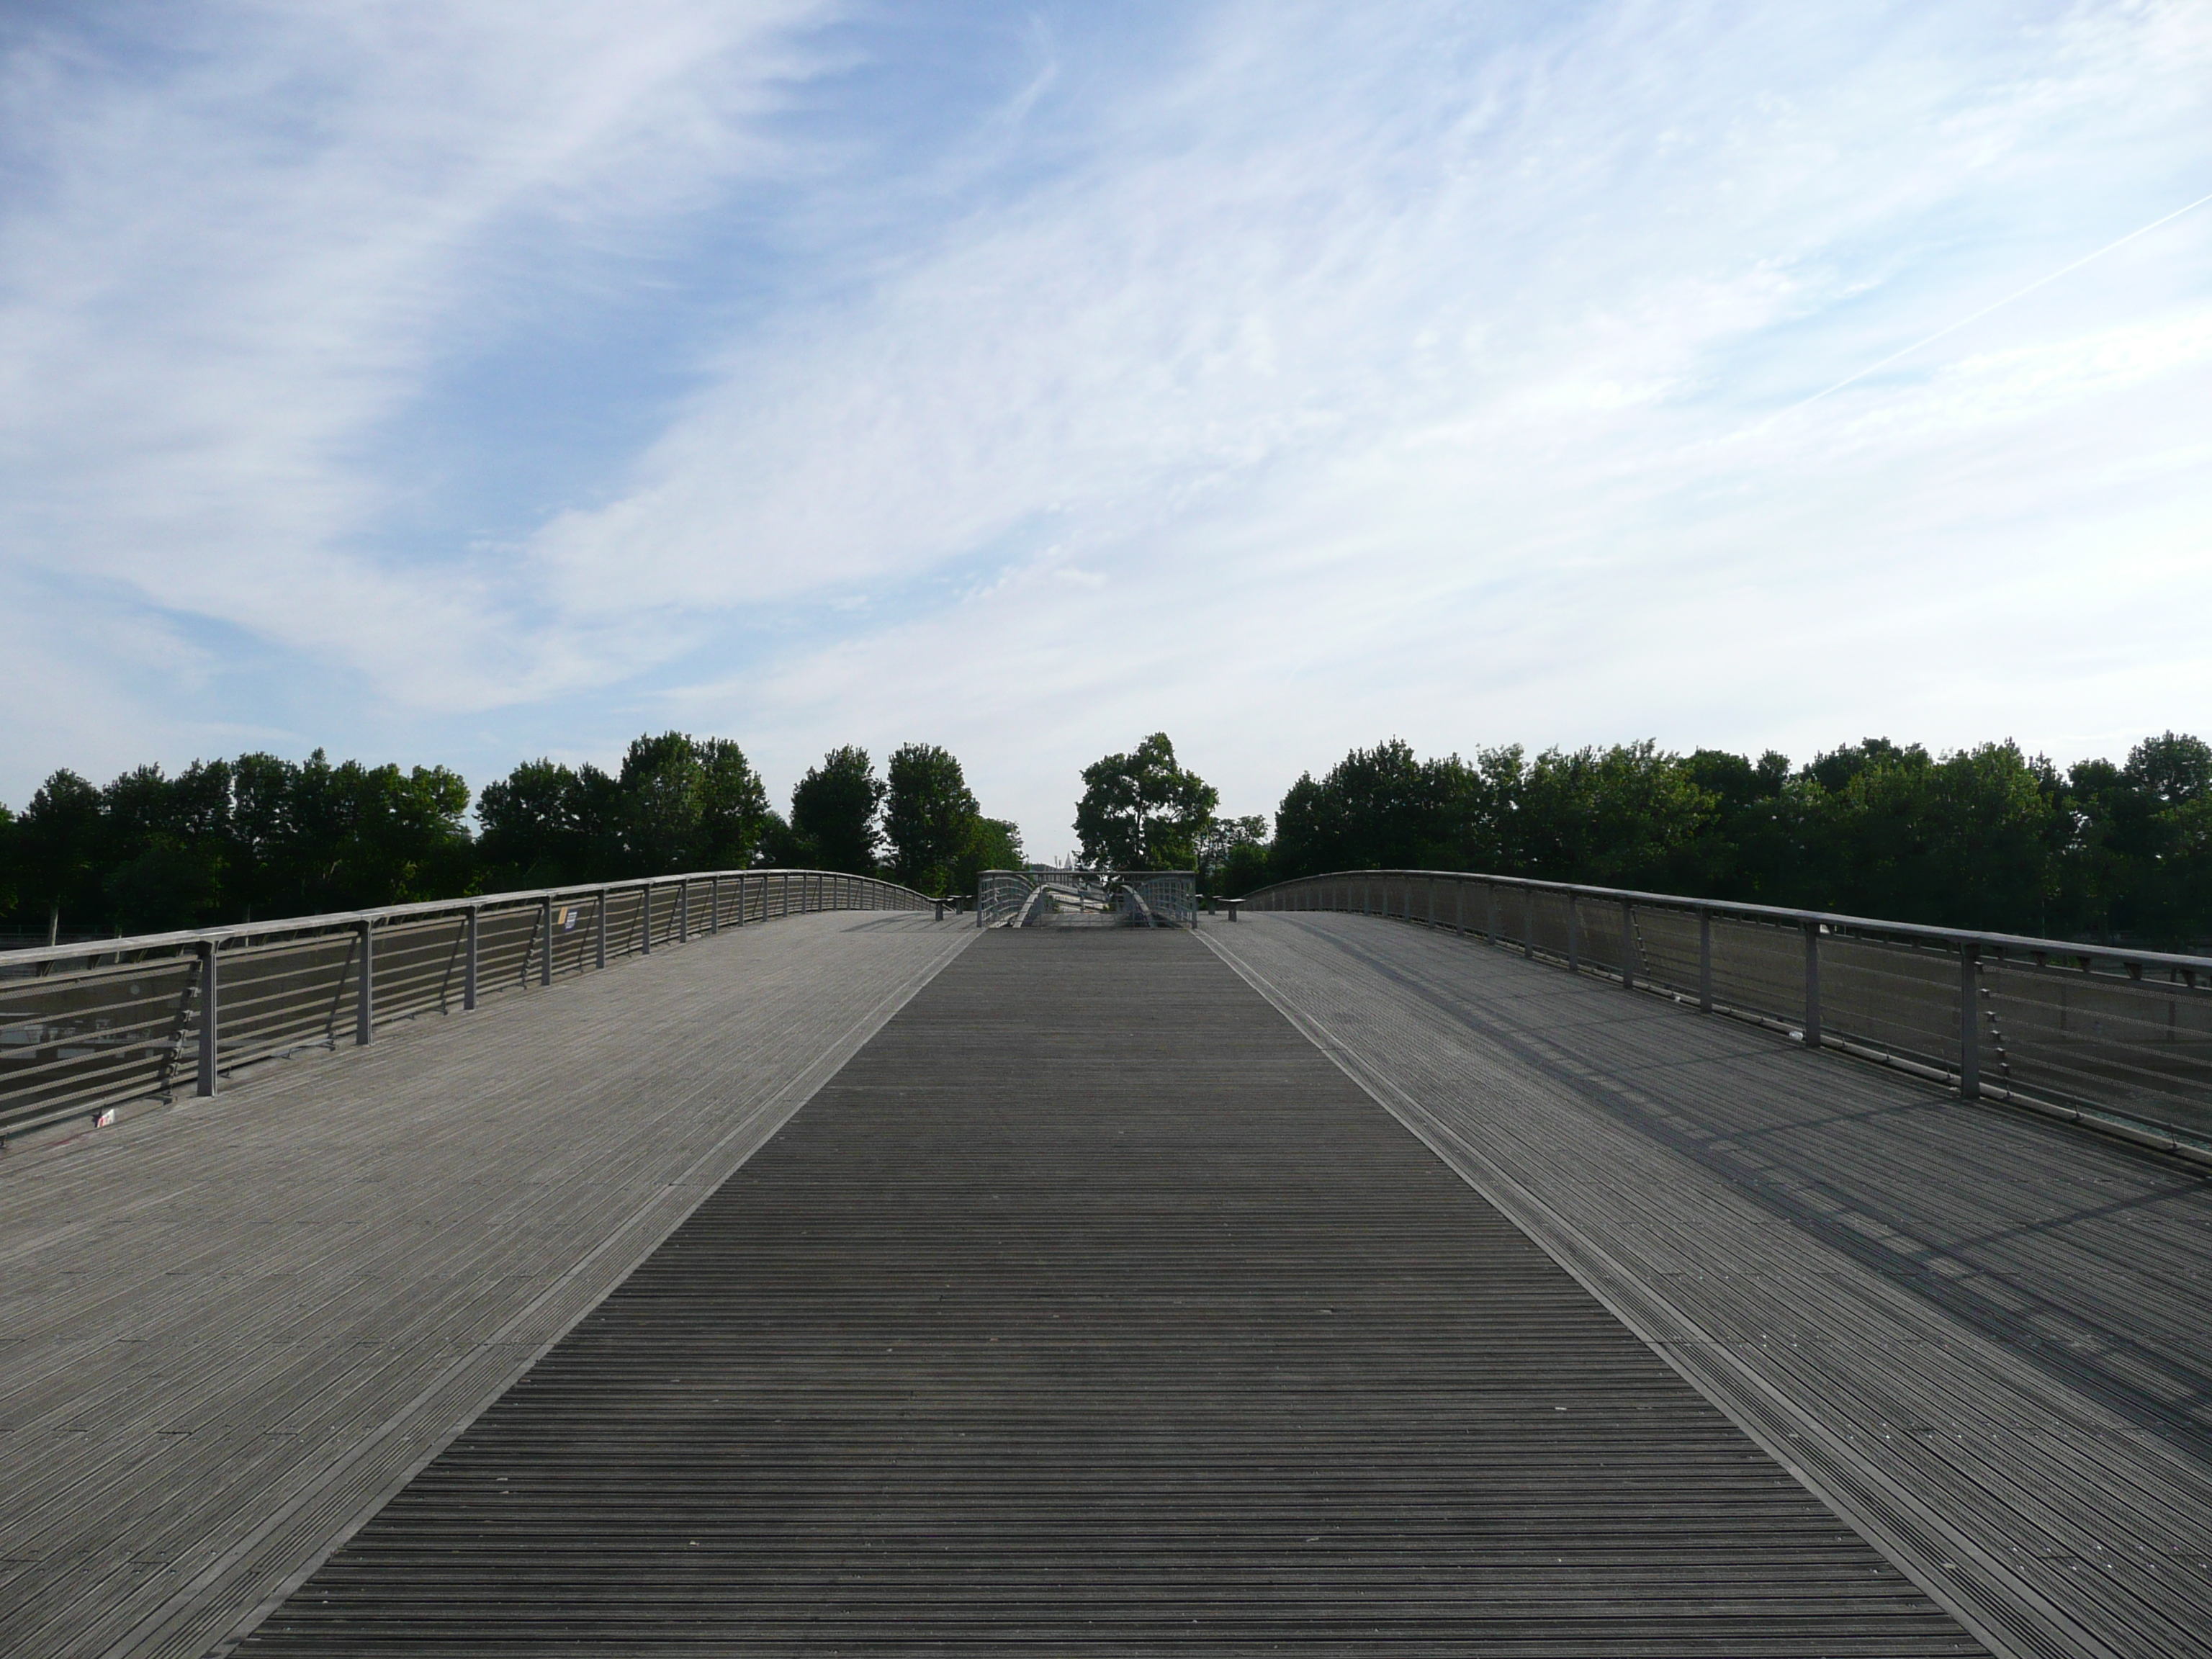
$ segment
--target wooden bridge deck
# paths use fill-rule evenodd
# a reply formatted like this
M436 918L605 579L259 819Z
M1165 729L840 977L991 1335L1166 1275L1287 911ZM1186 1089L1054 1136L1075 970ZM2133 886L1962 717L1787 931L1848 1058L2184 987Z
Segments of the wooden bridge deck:
M1770 1034L1419 926L1353 915L1271 915L1206 935L1326 1050L1723 1407L1998 1650L2025 1655L2212 1654L2212 1185L2184 1166L1999 1106L1961 1105L1938 1090L1834 1054L1811 1055Z
M0 1165L0 1649L26 1654L466 1650L574 1640L603 1651L1325 1646L1482 1652L1914 1652L2212 1653L2211 1201L2197 1178L2057 1126L1954 1104L1907 1081L1403 922L1285 915L1179 933L989 935L909 917L844 915L777 922L265 1076L233 1094Z

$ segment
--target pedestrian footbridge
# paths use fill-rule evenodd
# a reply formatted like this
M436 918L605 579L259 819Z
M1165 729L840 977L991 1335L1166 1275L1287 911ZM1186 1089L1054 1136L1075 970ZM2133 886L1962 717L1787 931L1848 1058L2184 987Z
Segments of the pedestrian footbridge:
M2129 1656L2212 1653L2212 1197L2195 1155L2202 989L2179 958L2076 965L1978 944L1973 968L1879 925L1670 911L1662 898L1359 872L1257 896L1236 916L1146 901L1170 927L988 927L887 886L730 877L504 902L141 944L0 982L15 1030L14 1143L0 1163L0 1650L16 1655L952 1652ZM1984 978L2069 970L2068 1014L2172 1036L2100 1032L2052 1087L2021 1020L1993 1037ZM1910 984L1955 998L1916 1047Z

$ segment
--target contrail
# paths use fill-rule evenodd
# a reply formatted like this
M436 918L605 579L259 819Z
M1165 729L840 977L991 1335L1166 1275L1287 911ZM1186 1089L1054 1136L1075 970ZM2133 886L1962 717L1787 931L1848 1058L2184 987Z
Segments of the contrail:
M1779 412L1764 425L1772 423L1802 410L2025 296L2136 239L2211 201L2212 194L2207 194L2136 229L1867 367Z

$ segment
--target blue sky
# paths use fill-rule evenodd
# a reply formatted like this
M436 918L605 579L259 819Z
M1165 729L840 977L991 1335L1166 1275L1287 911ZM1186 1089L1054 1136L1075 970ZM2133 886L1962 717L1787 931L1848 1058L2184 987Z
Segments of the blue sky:
M1948 747L2008 735L2065 763L2171 726L2212 734L2212 45L2211 4L1249 6L385 3L13 7L0 21L0 799L21 807L43 775L264 748L450 763L479 785L533 755L611 763L633 733L675 726L739 738L779 794L830 745L943 742L1040 854L1065 851L1079 767L1162 728L1237 811L1269 810L1297 773L1393 733L1426 750L1629 740L1809 753L1875 732Z

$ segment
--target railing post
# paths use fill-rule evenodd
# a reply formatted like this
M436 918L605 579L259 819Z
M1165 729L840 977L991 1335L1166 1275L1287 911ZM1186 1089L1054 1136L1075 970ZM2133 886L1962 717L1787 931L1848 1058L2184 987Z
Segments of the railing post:
M1820 975L1820 925L1816 922L1808 922L1805 926L1806 963L1804 1044L1808 1051L1819 1051L1823 1042Z
M1455 900L1455 931L1460 937L1464 937L1466 931L1464 913L1465 882L1463 878L1455 877L1454 884Z
M200 945L200 1012L196 1093L199 1097L212 1097L217 1091L219 1000L216 942L210 939Z
M678 940L678 944L688 943L688 878L679 880L679 894Z
M1486 942L1494 946L1497 942L1497 884L1493 882L1486 882L1485 886L1486 908L1486 921L1485 933Z
M719 875L715 874L709 877L709 905L708 932L710 935L719 933Z
M360 925L360 975L357 990L356 1042L358 1047L370 1044L374 1015L373 961L373 922L365 919Z
M598 894L596 925L596 967L603 970L606 966L608 922L608 889L601 888Z
M641 954L650 954L652 949L653 885L649 878L642 885L642 943Z
M1622 936L1622 975L1624 988L1633 989L1635 981L1636 940L1632 901L1623 900L1621 905Z
M472 1011L477 1006L479 959L479 906L471 905L466 913L465 942L464 981L464 1011Z
M539 968L539 985L549 988L552 979L554 921L552 902L549 895L540 902L543 931L543 950Z
M1567 965L1571 973L1579 972L1578 945L1578 910L1577 896L1571 889L1566 892L1566 936Z
M1711 913L1701 905L1698 910L1699 927L1699 954L1698 965L1699 1008L1701 1012L1710 1014L1713 1010L1711 935Z
M1534 889L1525 886L1522 890L1524 901L1524 928L1523 936L1524 955L1527 959L1533 960L1534 957Z
M1979 1024L1978 944L1970 941L1961 945L1960 1093L1962 1101L1979 1098Z
M1428 916L1427 924L1433 927L1437 922L1437 898L1435 878L1431 875L1427 879Z

